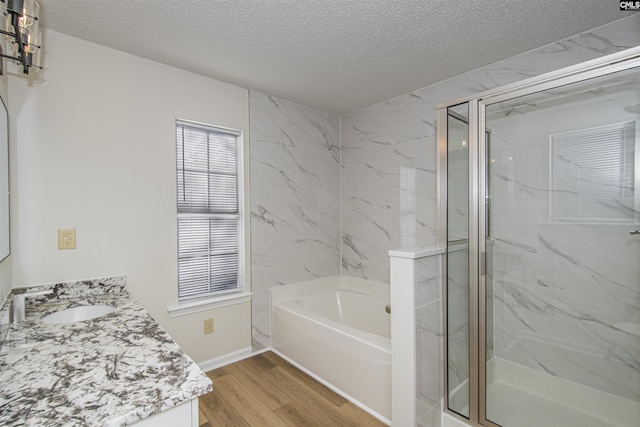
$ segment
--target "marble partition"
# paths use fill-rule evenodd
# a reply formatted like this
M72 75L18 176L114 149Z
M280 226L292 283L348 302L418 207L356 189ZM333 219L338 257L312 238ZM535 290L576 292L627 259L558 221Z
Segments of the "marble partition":
M340 273L340 223L339 182L340 178L339 119L329 114L251 90L250 95L251 254L252 262L252 333L254 350L270 346L270 291L272 287Z
M342 235L342 273L384 282L389 282L387 251L392 248L416 246L434 246L436 242L436 105L547 72L640 45L640 13L529 52L524 53L390 100L363 109L342 117L340 127L342 154L341 171Z

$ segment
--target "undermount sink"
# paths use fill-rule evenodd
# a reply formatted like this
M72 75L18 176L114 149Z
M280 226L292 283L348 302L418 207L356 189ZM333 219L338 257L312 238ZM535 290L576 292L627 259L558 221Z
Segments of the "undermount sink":
M42 318L42 322L49 324L68 323L91 320L105 315L115 311L115 307L110 305L102 304L79 306L52 313Z

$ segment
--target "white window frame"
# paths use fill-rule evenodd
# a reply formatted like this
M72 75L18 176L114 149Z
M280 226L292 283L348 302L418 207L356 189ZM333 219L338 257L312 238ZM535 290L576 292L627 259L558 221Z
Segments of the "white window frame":
M246 175L246 163L243 131L180 119L176 119L174 131L182 124L207 131L221 132L235 136L237 145L237 156L236 167L238 210L237 214L238 228L238 259L237 288L180 298L178 295L179 283L177 283L176 292L178 304L167 309L172 318L202 311L251 301L251 294L247 286L249 273L247 269L248 263L247 256L249 249L247 236L248 231L247 206L245 197ZM178 201L176 196L176 225L181 215L189 215L179 211L177 207ZM176 241L179 245L179 233L176 229ZM176 189L177 183L178 166L176 161ZM177 151L177 142L174 138L174 147ZM219 214L207 214L205 215L219 216Z

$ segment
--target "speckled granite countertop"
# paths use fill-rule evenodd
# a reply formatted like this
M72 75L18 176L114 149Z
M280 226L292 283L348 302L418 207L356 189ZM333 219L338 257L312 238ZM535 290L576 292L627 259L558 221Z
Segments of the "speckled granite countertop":
M0 426L105 426L114 427L128 425L152 415L186 402L210 391L212 387L211 382L177 344L126 291L126 277L113 277L104 279L31 287L26 290L32 292L54 288L53 294L26 298L26 322L19 325L8 324L12 295L8 297L0 311ZM75 306L101 303L116 306L115 312L93 320L63 324L44 324L39 319L50 313Z

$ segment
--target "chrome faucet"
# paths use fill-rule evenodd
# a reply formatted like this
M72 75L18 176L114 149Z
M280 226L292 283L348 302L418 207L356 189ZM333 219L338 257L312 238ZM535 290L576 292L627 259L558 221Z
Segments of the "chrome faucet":
M27 297L34 297L51 294L53 293L53 289L40 291L20 293L13 296L12 313L12 322L15 324L24 322L26 317L25 308L25 301Z

